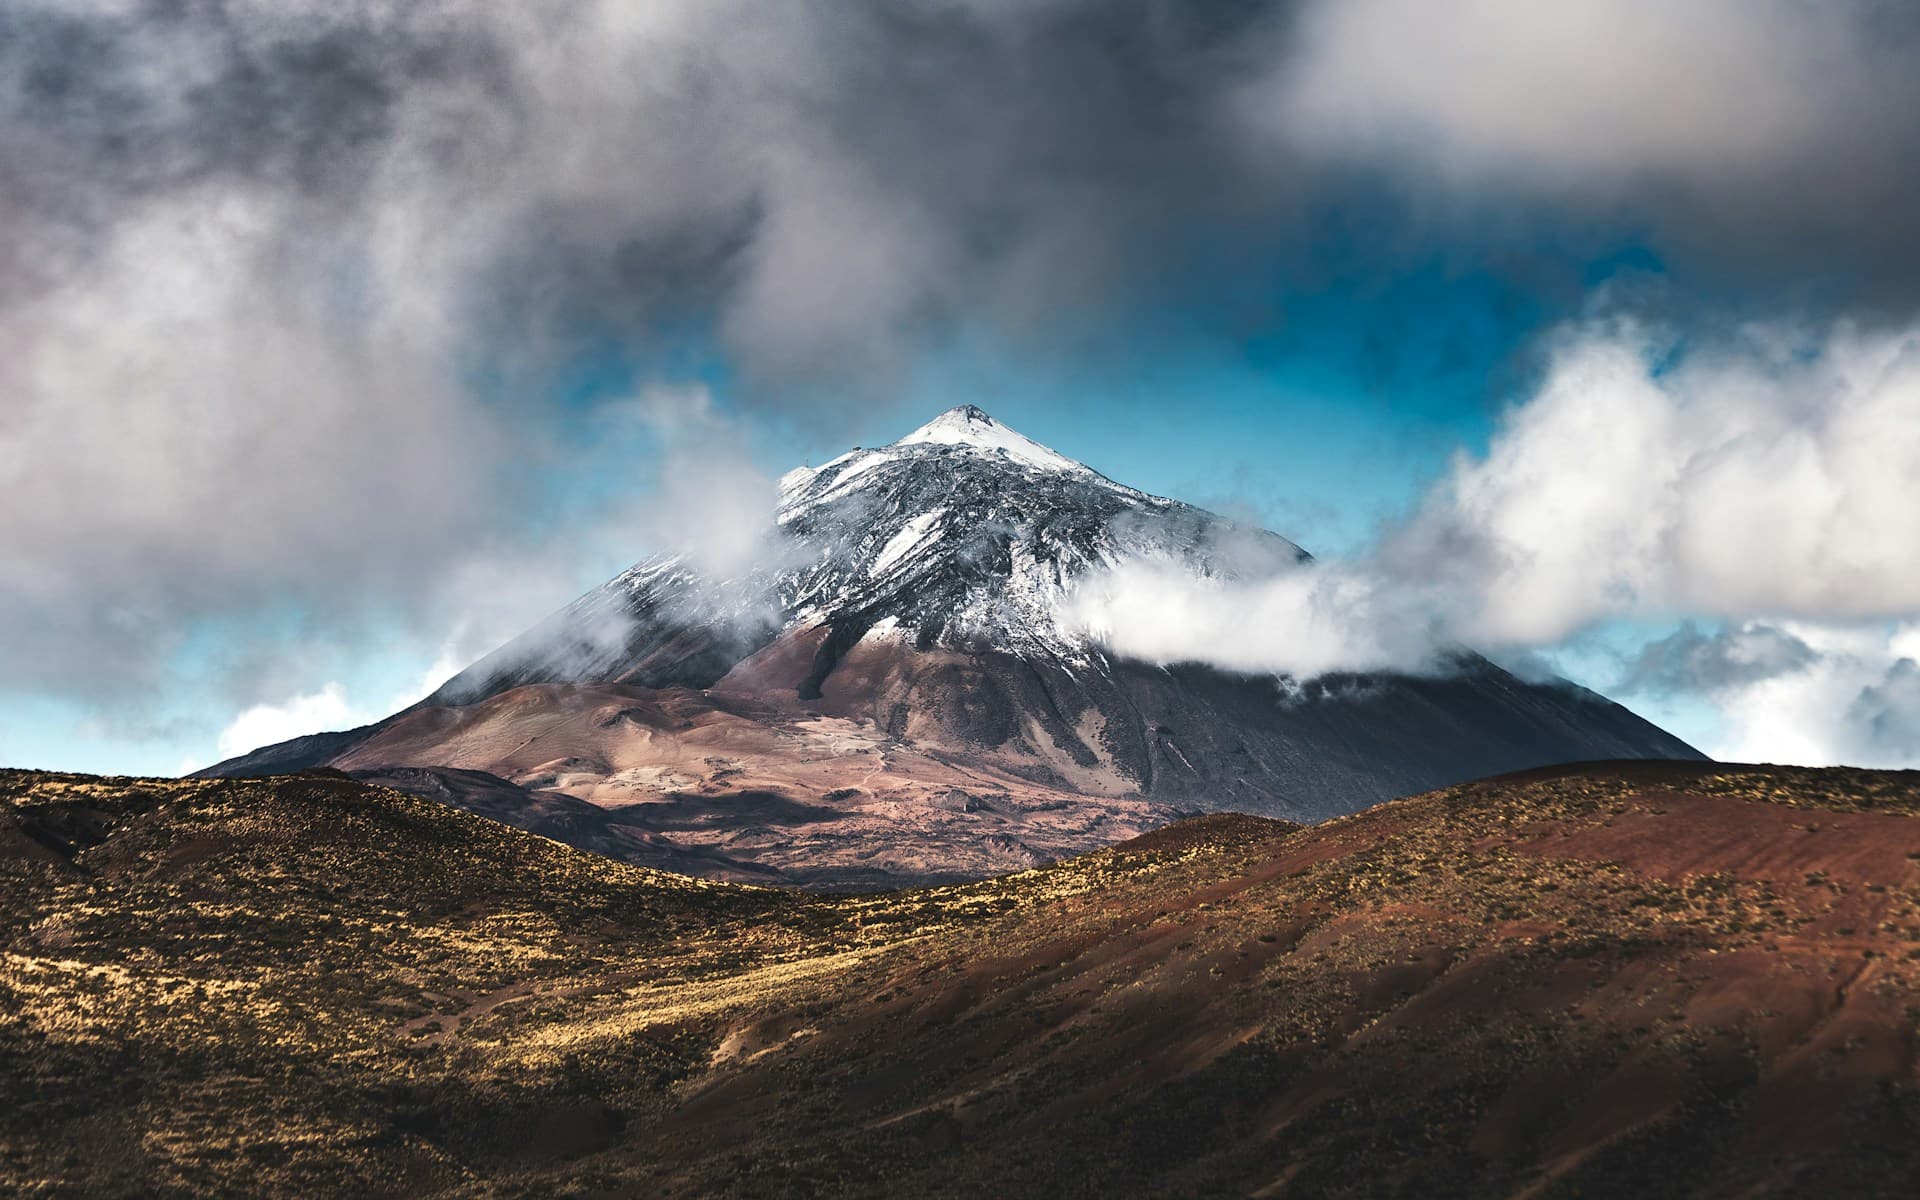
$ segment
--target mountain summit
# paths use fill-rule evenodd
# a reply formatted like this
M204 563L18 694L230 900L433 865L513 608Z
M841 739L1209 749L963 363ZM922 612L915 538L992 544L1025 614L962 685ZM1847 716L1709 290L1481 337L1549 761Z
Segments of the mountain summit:
M927 444L969 447L988 452L997 452L1016 462L1035 468L1083 472L1090 469L1049 449L1000 424L978 407L969 404L950 409L927 424L900 439L894 446Z
M1010 429L972 405L951 409L897 441L789 472L782 480L762 562L740 578L711 579L688 554L646 559L458 674L419 705L369 728L267 748L209 771L239 775L329 762L541 828L528 811L558 822L554 836L702 873L826 884L874 884L985 873L1112 841L1192 810L1228 810L1315 821L1393 797L1501 771L1587 758L1698 757L1692 749L1613 703L1567 683L1526 683L1465 650L1445 677L1363 676L1298 683L1189 665L1166 667L1111 656L1072 619L1071 592L1089 573L1144 557L1212 577L1278 569L1309 557L1287 538L1125 486Z
M842 659L857 648L910 647L918 652L1013 653L1029 661L1107 673L1106 658L1072 619L1067 598L1074 582L1092 570L1143 557L1181 562L1200 572L1226 573L1252 559L1264 566L1304 560L1305 551L1280 537L1184 504L1126 487L1014 431L969 404L949 411L890 445L852 450L816 468L801 467L783 476L766 566L741 579L711 580L684 554L649 558L448 682L428 703L466 703L520 683L589 681L710 688L739 673L767 688L817 700ZM797 677L785 679L767 658L806 660Z

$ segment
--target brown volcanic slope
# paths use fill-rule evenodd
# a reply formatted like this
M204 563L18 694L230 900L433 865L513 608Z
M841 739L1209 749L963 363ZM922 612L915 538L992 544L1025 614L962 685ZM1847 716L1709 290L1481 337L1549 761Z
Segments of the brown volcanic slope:
M901 741L868 721L810 709L793 699L688 689L588 684L522 686L463 707L417 707L331 762L365 780L421 794L626 861L730 881L874 889L981 877L1015 871L1133 837L1182 815L1133 791L1104 797L1033 782L987 754Z
M1920 1162L1920 778L1911 774L1638 764L1539 772L1456 787L1305 829L1238 815L1202 817L1057 866L976 884L874 897L831 897L703 883L615 863L423 800L329 775L246 781L149 781L0 772L0 1192L54 1195L613 1195L1906 1196Z

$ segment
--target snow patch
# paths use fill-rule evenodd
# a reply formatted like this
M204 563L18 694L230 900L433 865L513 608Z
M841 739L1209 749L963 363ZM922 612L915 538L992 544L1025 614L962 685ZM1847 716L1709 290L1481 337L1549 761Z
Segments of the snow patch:
M785 473L778 479L778 493L781 503L786 503L797 493L811 483L818 473L815 469L805 466L799 466Z
M857 451L823 467L818 474L824 476L829 468L845 459L852 459L831 478L826 491L808 499L807 503L816 504L835 499L850 493L854 490L853 481L870 471L892 461L893 457L882 451Z
M951 409L896 442L898 446L925 444L963 446L991 452L997 451L1022 464L1040 469L1091 473L1090 469L1004 426L976 407L968 405Z
M935 526L947 510L942 506L917 515L905 524L884 546L869 568L869 577L878 576L925 543L938 541L940 536Z

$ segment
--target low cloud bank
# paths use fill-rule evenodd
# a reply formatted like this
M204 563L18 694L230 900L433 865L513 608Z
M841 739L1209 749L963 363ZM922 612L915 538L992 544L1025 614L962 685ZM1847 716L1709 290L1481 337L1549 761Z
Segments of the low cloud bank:
M739 419L718 407L707 387L651 386L595 415L608 447L637 454L635 473L645 484L602 508L593 526L545 548L474 549L443 582L445 595L459 597L457 621L420 679L383 696L377 688L351 688L338 680L266 693L242 710L215 738L221 759L318 730L339 730L378 720L431 694L456 674L514 639L513 657L538 660L561 676L587 671L625 652L637 620L622 596L558 612L577 596L566 581L579 574L579 546L650 547L653 560L675 558L698 579L691 586L664 588L657 595L663 619L735 623L743 632L774 620L778 602L761 584L794 553L774 522L777 482L746 454L747 435Z
M1496 642L1545 645L1607 618L1702 614L1732 620L1761 616L1850 621L1900 618L1920 611L1920 561L1910 541L1920 511L1920 327L1870 333L1843 324L1819 331L1762 326L1707 345L1677 341L1631 321L1604 321L1564 331L1554 342L1543 380L1530 399L1508 413L1484 457L1462 456L1406 528L1389 537L1383 552L1396 575L1439 587L1460 614L1463 634Z
M1686 343L1632 320L1596 319L1555 335L1538 386L1503 418L1484 454L1462 453L1411 514L1360 558L1201 578L1166 562L1124 562L1084 583L1075 604L1082 625L1117 651L1159 662L1192 661L1303 678L1344 670L1439 670L1450 647L1466 644L1498 654L1549 650L1608 623L1702 617L1727 627L1711 635L1691 626L1646 647L1624 680L1629 689L1705 694L1729 723L1723 754L1898 764L1920 760L1920 673L1912 617L1920 611L1920 558L1911 547L1920 501L1920 330L1750 328L1710 344Z
M1118 654L1159 663L1204 662L1241 673L1275 673L1303 680L1334 672L1387 670L1417 673L1439 668L1446 638L1438 614L1417 591L1393 584L1361 564L1309 563L1281 567L1266 575L1197 575L1175 562L1137 558L1092 576L1076 589L1072 604L1073 624Z
M1717 756L1733 760L1852 764L1887 767L1920 767L1920 621L1866 626L1746 622L1710 634L1686 627L1645 647L1621 683L1625 693L1673 695L1687 690L1705 695L1725 725ZM1672 670L1675 660L1686 662L1685 670Z
M367 724L408 706L427 696L463 665L450 643L415 682L385 699L384 704L369 705L356 701L341 682L329 681L316 690L250 706L234 717L218 734L215 745L221 761L312 732L345 730ZM210 764L190 758L181 764L182 771L190 771Z

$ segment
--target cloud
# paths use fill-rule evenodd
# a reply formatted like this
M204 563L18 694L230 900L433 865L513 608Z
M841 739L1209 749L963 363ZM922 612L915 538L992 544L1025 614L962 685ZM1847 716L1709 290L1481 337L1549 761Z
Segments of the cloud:
M1461 453L1408 517L1355 559L1210 576L1160 561L1126 562L1086 583L1078 601L1085 624L1116 650L1161 662L1204 661L1234 670L1308 677L1337 670L1441 670L1454 646L1481 646L1503 658L1551 650L1611 622L1667 622L1691 614L1725 623L1710 633L1690 623L1642 648L1620 683L1645 695L1707 694L1729 722L1727 754L1901 765L1917 756L1914 614L1920 613L1920 559L1912 555L1910 531L1920 526L1920 329L1868 333L1841 322L1819 330L1778 325L1745 328L1716 341L1685 341L1629 319L1597 318L1556 332L1536 387L1503 417L1484 454Z
M222 758L235 756L260 747L321 730L345 729L362 724L368 719L365 713L351 704L341 684L330 682L316 692L295 696L277 704L259 704L244 710L219 734L217 745Z
M1775 626L1756 621L1708 632L1689 619L1673 632L1642 646L1619 685L1622 692L1666 695L1702 691L1722 691L1756 684L1811 666L1820 656L1798 636Z
M808 421L844 421L888 392L929 330L970 315L1021 331L1096 307L1118 279L1145 280L1179 259L1139 233L1175 229L1224 193L1173 182L1183 175L1245 175L1234 144L1212 126L1210 54L1237 31L1175 14L1111 22L1087 4L1021 10L990 3L753 5L741 0L569 0L540 6L231 0L185 5L25 0L0 13L0 217L0 489L17 500L0 530L1 686L105 700L162 689L200 626L296 608L336 632L401 615L434 635L467 615L449 580L489 575L514 592L554 555L550 484L591 448L555 382L599 354L647 368L723 358L747 403L789 404ZM704 512L752 500L745 472L718 486L715 463L743 461L738 446L668 448L664 487L708 491ZM568 512L574 524L614 530L615 514ZM1082 37L1091 24L1113 33L1090 52Z
M1230 217L1243 232L1273 219L1296 186L1220 119L1220 96L1263 9L1201 17L1174 6L1061 3L1027 7L982 0L761 5L744 0L564 0L533 6L238 0L192 5L28 3L0 18L13 87L0 92L0 137L17 169L0 195L14 220L31 222L44 253L21 263L15 286L65 277L103 233L161 203L214 204L231 194L265 204L256 235L269 259L248 283L280 294L323 295L409 332L456 340L479 329L525 353L561 347L585 326L638 343L713 333L750 374L847 382L894 361L931 322L1000 316L1009 331L1056 315L1065 298L1094 305L1114 286L1144 285L1194 252L1168 243L1192 219ZM289 257L315 274L281 277Z
M1437 199L1508 208L1543 202L1591 220L1642 226L1677 256L1729 266L1788 263L1806 269L1830 258L1910 300L1920 237L1906 217L1920 184L1920 79L1914 68L1920 25L1907 5L1864 0L1812 5L1793 0L1573 0L1545 5L1522 0L1472 0L1439 6L1414 0L1318 0L1303 6L1265 76L1240 97L1245 119L1291 149L1386 169Z
M627 518L658 553L680 555L700 574L718 580L734 581L754 571L776 571L791 551L775 524L779 483L745 452L746 432L740 419L721 412L704 385L647 388L634 401L611 407L602 420L639 425L650 432L660 461L657 486L636 504Z
M1787 623L1774 632L1807 648L1790 668L1746 677L1706 678L1701 685L1722 715L1727 735L1709 750L1724 760L1912 768L1920 763L1920 624L1904 622L1866 627Z
M1854 731L1860 745L1858 760L1907 767L1920 766L1920 665L1911 657L1903 655L1892 663L1879 681L1863 687L1846 711L1848 730Z
M431 693L467 662L450 641L414 684L386 698L384 705L369 706L354 701L343 684L331 680L314 691L296 694L279 701L258 703L241 710L217 735L215 743L219 759L225 759L286 740L318 732L355 728L410 706ZM184 773L209 764L190 758L181 769Z
M1907 532L1920 526L1920 422L1920 329L1869 335L1842 324L1817 333L1775 326L1744 330L1722 343L1687 345L1628 319L1594 319L1556 332L1537 388L1503 417L1484 455L1461 454L1412 515L1357 559L1229 581L1129 566L1104 605L1115 639L1143 646L1156 637L1177 645L1236 644L1218 656L1282 670L1317 660L1336 670L1394 659L1417 666L1449 639L1512 649L1551 646L1607 620L1672 618L1689 613L1726 618L1889 619L1920 611L1920 560L1909 552ZM1670 670L1677 657L1697 668L1756 646L1736 633L1707 645L1671 643L1650 651L1649 671ZM1176 585L1192 595L1184 610L1167 592ZM1162 608L1186 618L1159 629Z
M184 615L248 609L290 592L390 599L419 565L439 562L486 523L499 428L466 401L418 343L371 329L341 332L342 318L254 290L260 206L229 200L159 205L121 226L74 277L12 310L0 380L10 404L0 419L0 489L15 500L0 538L0 608L13 684L87 685L104 673L137 684L145 665L177 649Z
M1224 573L1197 574L1189 564L1135 557L1078 583L1071 597L1070 624L1120 655L1163 664L1203 662L1245 674L1275 673L1306 681L1329 673L1389 670L1418 673L1442 668L1449 649L1435 610L1413 591L1370 572L1365 565L1311 562L1275 566L1242 574L1230 563Z
M1395 577L1419 579L1444 592L1462 636L1497 643L1547 645L1606 618L1703 614L1735 620L1757 617L1863 620L1920 612L1920 561L1906 551L1903 532L1920 523L1920 423L1920 328L1868 334L1843 323L1816 330L1764 325L1705 343L1666 336L1630 320L1601 319L1567 328L1553 338L1544 375L1530 397L1507 414L1484 457L1462 456L1407 526L1388 540L1382 554Z
M1819 151L1831 130L1870 102L1914 89L1898 58L1872 39L1871 5L1847 3L1821 8L1779 0L1710 0L1679 6L1636 0L1539 5L1520 0L1466 0L1444 10L1412 0L1343 0L1309 5L1297 28L1296 70L1287 76L1275 109L1302 135L1338 139L1349 152L1419 155L1435 169L1487 171L1593 185L1629 183L1649 171L1684 177L1766 171ZM1830 74L1841 63L1853 69L1842 79Z

